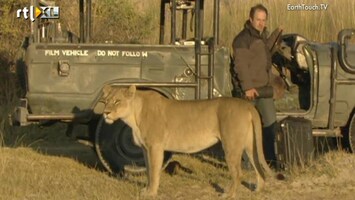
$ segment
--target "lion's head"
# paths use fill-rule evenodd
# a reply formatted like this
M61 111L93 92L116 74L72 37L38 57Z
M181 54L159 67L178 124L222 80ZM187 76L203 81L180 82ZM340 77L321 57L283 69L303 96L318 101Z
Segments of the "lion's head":
M134 97L136 91L136 87L133 85L128 88L121 88L109 86L108 85L103 88L103 94L102 99L104 103L105 101L105 107L103 113L104 118L106 123L111 124L115 121L121 118L125 118L130 112L131 107L130 103L131 101Z

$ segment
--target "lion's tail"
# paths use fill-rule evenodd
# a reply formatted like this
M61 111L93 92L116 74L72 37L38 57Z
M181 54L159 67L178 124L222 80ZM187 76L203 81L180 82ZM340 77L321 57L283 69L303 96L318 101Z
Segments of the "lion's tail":
M272 170L271 170L269 166L266 162L263 150L262 135L262 128L260 116L256 109L251 109L252 119L253 128L254 138L254 145L256 149L256 151L254 154L255 165L261 164L260 165L258 166L254 166L258 168L261 165L261 166L264 170L258 170L262 172L261 173L260 175L265 179L264 169L266 172L269 176L273 176L274 174Z

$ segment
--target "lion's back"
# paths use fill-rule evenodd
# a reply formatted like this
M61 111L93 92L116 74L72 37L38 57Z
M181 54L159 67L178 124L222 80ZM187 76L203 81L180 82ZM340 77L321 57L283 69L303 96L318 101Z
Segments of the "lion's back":
M221 97L208 100L177 100L169 99L155 92L145 92L141 94L145 105L144 108L145 109L143 113L149 113L150 116L156 117L163 122L171 123L174 121L180 124L188 124L193 123L196 125L202 121L208 121L212 123L215 121L227 120L231 120L237 117L242 117L246 115L254 109L254 106L249 102L245 100L236 98L228 97ZM157 120L152 118L151 120Z

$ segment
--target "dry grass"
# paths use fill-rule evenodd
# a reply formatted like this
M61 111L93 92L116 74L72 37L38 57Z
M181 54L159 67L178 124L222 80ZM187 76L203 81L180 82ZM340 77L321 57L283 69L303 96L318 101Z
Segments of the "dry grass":
M0 199L10 200L15 199L119 199L139 199L139 191L146 183L146 176L134 176L130 175L123 179L112 177L105 173L100 171L100 167L95 165L95 154L81 151L73 151L69 146L73 145L71 141L63 139L59 141L57 137L49 138L58 129L41 129L34 127L30 127L20 130L8 129L6 117L15 101L16 93L14 85L4 85L13 83L4 78L0 78L0 176ZM355 28L355 2L351 0L325 0L321 2L329 5L327 11L287 11L287 4L299 4L300 0L276 1L265 0L261 1L229 0L221 0L220 44L229 47L234 36L242 29L250 8L257 3L261 2L269 9L270 17L268 26L271 30L281 25L287 33L298 33L313 41L325 42L336 41L338 32L344 28ZM331 152L308 165L301 168L294 168L288 173L285 181L268 180L265 190L259 193L252 192L245 187L240 187L240 199L336 199L352 199L355 191L355 181L352 175L355 170L355 155L348 154L341 152ZM193 173L188 173L183 170L178 170L176 175L171 176L165 173L162 174L161 183L158 199L216 199L227 185L230 178L224 164L212 164L203 159L192 156L180 155L175 155L174 159L180 162L184 168L189 169ZM19 32L11 27L0 31L0 35L16 39L0 40L0 47L6 50L9 46L8 42L15 43L16 48L12 48L6 53L1 53L1 75L7 73L9 64L14 65L19 42ZM154 26L150 31L154 34L145 34L150 37L142 38L144 43L158 43L159 0L143 1L135 8L151 16ZM244 170L243 180L249 183L255 183L254 173L249 170ZM205 12L205 21L210 22L211 5L206 5ZM17 21L1 16L2 28L8 23L5 19L16 25ZM212 29L212 23L205 23L206 35L211 35ZM77 23L72 20L66 26L75 32ZM37 152L43 145L47 147L57 148L45 150L46 154ZM303 4L315 4L315 0L303 0ZM24 146L19 148L2 147L5 142L7 146L15 147ZM90 158L90 164L83 161ZM214 1L205 1L209 4ZM85 154L81 158L79 154Z
M113 177L104 172L100 171L98 166L85 164L82 159L65 156L56 156L51 153L44 154L30 148L0 148L0 199L10 200L15 199L111 199L140 199L139 192L146 184L146 175L128 175L124 178ZM286 172L287 179L283 181L277 181L273 179L268 179L265 189L258 193L252 192L245 186L241 186L239 190L239 199L271 199L275 200L282 199L332 199L336 197L342 199L352 199L352 195L355 191L355 181L351 175L355 168L355 155L341 152L330 152L303 168L295 169L292 173ZM159 192L157 199L185 199L189 200L202 199L217 199L229 183L230 177L223 161L216 162L205 157L186 155L174 155L173 160L178 161L182 167L177 169L175 175L170 175L164 172L162 174ZM243 168L242 182L246 185L255 183L255 173L249 169ZM62 146L62 151L69 151L68 144Z
M320 2L312 0L299 1L297 0L289 0L287 1L261 1L269 10L270 16L268 24L268 27L272 30L279 26L283 27L285 33L297 33L303 35L311 41L323 42L336 41L338 32L342 29L347 28L354 28L355 24L354 20L355 14L354 8L355 6L354 1L346 0L333 1L329 0L325 0ZM260 1L248 1L238 0L236 1L228 1L231 5L225 8L230 10L229 11L231 18L236 20L232 20L232 30L228 30L228 26L223 24L226 28L226 32L231 32L231 35L226 36L229 42L232 36L242 28L242 25L247 16L249 8ZM287 8L287 4L296 5L301 3L308 5L312 5L328 4L327 10L319 11L289 11ZM229 18L228 14L225 18Z
M90 199L126 199L125 197L131 199L135 198L135 191L137 187L133 184L127 184L127 182L117 180L93 169L88 168L68 158L48 156L42 155L32 150L24 148L11 149L9 148L4 148L0 150L0 169L1 185L0 187L1 199Z
M338 32L343 28L355 28L355 12L353 8L355 7L355 2L351 0L340 0L336 1L328 0L324 0L320 2L312 0L290 0L286 1L278 0L273 1L267 0L220 0L221 4L220 21L220 44L229 48L234 37L243 27L244 23L248 18L250 8L258 3L262 3L268 8L270 15L268 23L268 27L270 31L280 26L284 28L284 33L297 33L303 35L311 41L323 42L336 41ZM112 40L115 42L127 42L132 41L144 43L157 44L159 40L159 24L160 0L141 1L135 0L129 0L132 6L126 3L120 7L128 6L130 11L132 7L142 18L137 20L133 20L128 13L119 7L111 10L122 14L115 14L111 13L107 19L105 10L98 11L100 4L94 4L93 18L94 36L94 41ZM71 3L60 2L60 6L64 7L62 21L63 25L78 35L78 22L71 20L78 17L76 2ZM204 36L211 36L213 28L211 23L212 19L212 7L213 1L205 1L205 22L204 24L205 32ZM328 4L327 10L317 11L291 11L287 9L288 4L292 5L303 4L308 5L313 5ZM170 40L170 13L166 7L166 42ZM178 22L177 37L180 37L181 24L180 21L182 17L179 11L177 17ZM188 38L193 38L193 32L188 31ZM188 16L188 26L190 29L191 15ZM124 22L123 17L127 17L128 27ZM101 20L108 20L106 22Z
M309 0L305 0L301 1L297 0L290 0L286 1L278 0L274 1L266 0L252 0L248 1L244 0L220 0L221 4L220 21L220 44L227 47L230 47L234 36L242 29L245 22L248 18L250 8L258 3L264 4L268 9L270 13L268 23L268 27L270 31L280 26L284 28L284 33L297 33L303 35L311 41L323 42L336 41L338 32L342 29L347 28L355 28L355 22L353 19L355 18L355 2L351 0L340 0L336 1L328 0L319 1ZM288 4L292 5L303 4L308 5L313 5L328 4L327 10L317 11L290 11L286 8ZM212 23L210 23L212 18L212 5L213 1L205 1L205 22L204 26L205 30L205 36L210 36L212 32ZM152 34L153 37L149 41L153 43L158 43L158 18L154 18L156 26L153 30L156 34ZM139 8L143 10L157 10L160 0L154 0L152 4ZM167 19L167 28L166 30L168 34L169 21ZM177 19L180 20L181 16L177 14ZM165 41L169 41L169 37L165 37ZM192 37L191 32L189 37ZM177 34L179 37L180 33Z

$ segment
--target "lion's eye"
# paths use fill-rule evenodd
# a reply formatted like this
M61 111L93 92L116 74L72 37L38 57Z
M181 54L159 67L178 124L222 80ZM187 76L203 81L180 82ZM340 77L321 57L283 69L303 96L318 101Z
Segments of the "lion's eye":
M120 100L114 100L113 104L114 102L114 105L116 105L120 103Z

